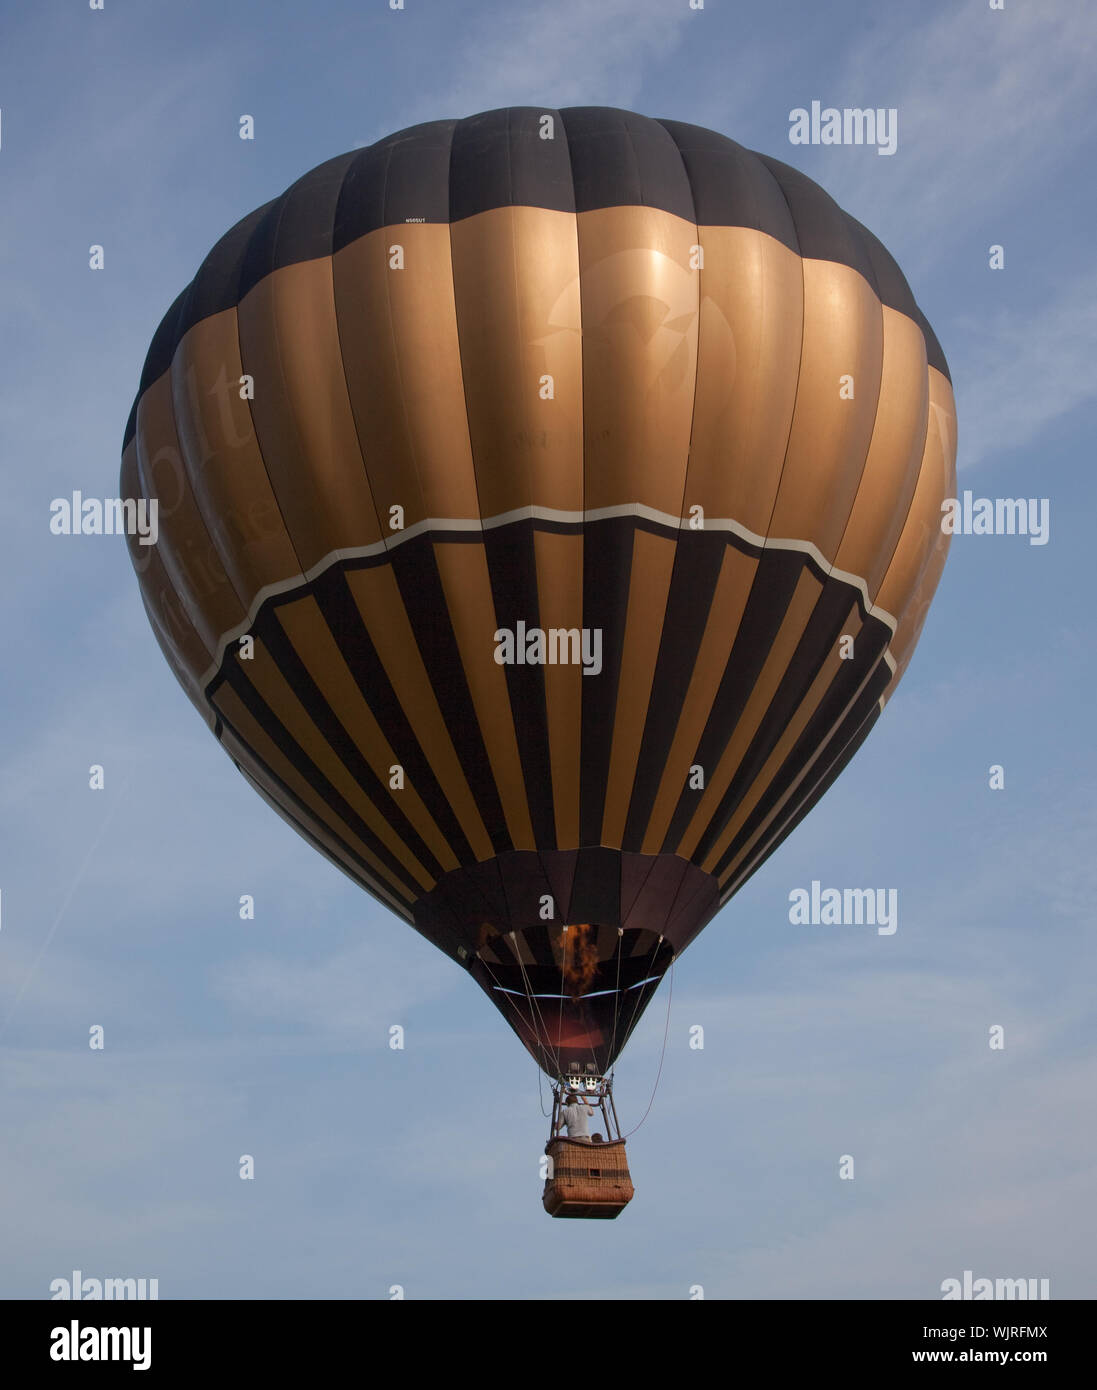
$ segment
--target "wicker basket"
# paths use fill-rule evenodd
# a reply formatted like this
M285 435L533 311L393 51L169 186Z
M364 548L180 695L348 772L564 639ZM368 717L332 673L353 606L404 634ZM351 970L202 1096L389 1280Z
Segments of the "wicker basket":
M544 1209L553 1217L614 1219L633 1197L634 1189L629 1173L624 1139L596 1144L561 1138L548 1142L545 1151L553 1161L553 1176L546 1180L543 1195Z

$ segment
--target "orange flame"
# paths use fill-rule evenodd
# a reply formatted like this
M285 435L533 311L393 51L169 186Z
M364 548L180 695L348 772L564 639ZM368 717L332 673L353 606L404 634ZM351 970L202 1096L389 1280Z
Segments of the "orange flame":
M599 963L596 944L592 938L593 928L590 924L577 924L566 928L562 935L562 977L569 993L574 1000L587 991L596 974Z

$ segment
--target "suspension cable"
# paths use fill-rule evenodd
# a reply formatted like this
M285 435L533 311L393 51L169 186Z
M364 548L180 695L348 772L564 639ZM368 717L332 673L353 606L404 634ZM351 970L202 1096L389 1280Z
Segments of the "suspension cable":
M674 959L672 959L669 973L670 977L665 1029L657 1074L648 1105L639 1122L622 1138L626 1139L636 1132L642 1126L651 1110L659 1084L664 1061L669 1029L671 1006L673 995Z
M497 989L504 997L514 1010L521 1022L531 1033L534 1043L542 1053L547 1053L547 1049L538 1039L532 1014L528 1017L523 1014L511 995L511 991L502 985L489 963L478 951L476 957L488 972ZM548 1060L552 1060L550 1055Z
M547 1118L551 1118L550 1112L545 1109L543 1094L542 1077L542 1069L539 1063L534 1058L537 1071L538 1081L539 1102L543 1117Z
M646 985L641 984L632 987L636 992L632 1013L629 1023L622 1042L622 1047L630 1034L637 1020ZM663 941L663 937L661 935L656 941L644 973L644 979L649 977L653 968L659 948Z
M616 975L614 997L614 1010L613 1025L609 1055L611 1060L614 1056L620 1009L620 985L621 961L623 954L623 928L617 927L617 950Z
M561 971L557 1034L558 1052L557 1076L561 1076L561 1069L559 1065L559 1046L562 1035L562 1025L565 991L565 984L567 961L568 933L568 927L565 923L560 934L560 965Z
M512 931L509 935L511 948L518 963L524 988L531 1012L531 1018L535 1018L540 1025L542 1035L547 1041L548 1035L547 1026L542 1012L531 987L525 964L521 957L516 931ZM554 1063L558 1073L560 1069L559 1040L558 1038ZM542 1050L552 1055L550 1050L542 1044Z

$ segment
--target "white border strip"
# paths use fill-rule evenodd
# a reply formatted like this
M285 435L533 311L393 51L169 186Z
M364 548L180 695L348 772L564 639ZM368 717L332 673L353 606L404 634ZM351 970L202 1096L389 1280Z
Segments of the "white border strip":
M574 524L634 516L677 530L693 531L688 518L674 516L637 502L584 511L569 511L538 506L521 507L489 518L426 518L393 535L367 545L333 550L303 573L262 587L254 597L245 620L226 632L218 641L214 662L199 679L202 692L220 670L227 647L249 632L259 611L268 599L291 591L315 579L339 561L368 558L380 554L427 532L474 532L493 529L524 520L537 520ZM795 551L809 556L824 573L860 591L867 614L884 623L894 635L899 621L891 614L871 602L864 578L830 565L813 542L792 538L777 538L760 535L731 518L705 518L704 531L728 531L759 549ZM882 655L893 675L897 666L888 648Z

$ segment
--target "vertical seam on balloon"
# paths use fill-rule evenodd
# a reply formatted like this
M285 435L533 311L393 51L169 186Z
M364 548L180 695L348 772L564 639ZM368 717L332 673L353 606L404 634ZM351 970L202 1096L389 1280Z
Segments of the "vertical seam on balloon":
M486 836L491 839L484 808L477 796L475 786L450 725L444 701L439 698L439 690L434 678L434 664L423 650L416 635L415 640L431 697L436 704L462 780L467 788L473 808ZM394 331L390 278L387 274L384 282L386 307L393 367L398 385L397 393L409 446L413 439L407 402L403 387L401 360ZM415 627L392 557L398 546L410 538L410 528L395 533L385 528L384 521L378 512L379 534L409 627L415 633ZM424 513L428 510L418 456L412 448L411 453L411 482L416 488ZM457 121L449 127L449 155L444 176L447 212L451 211L449 204L450 167ZM461 658L448 605L449 601L440 573L436 575L446 608L446 618L459 663ZM397 225L390 221L387 201L382 204L383 225L386 230ZM387 150L385 173L385 198L392 156L391 144ZM457 823L467 841L472 827L466 827L458 816ZM461 679L465 681L470 707L474 708L462 664ZM456 293L454 289L454 332L457 337ZM438 570L431 543L430 563ZM457 367L461 370L459 338L457 348ZM447 219L446 234L449 242L451 224ZM451 254L451 289L454 283ZM449 845L459 860L456 847Z
M581 455L585 453L582 423L582 395L583 385L581 287L581 267L579 257L578 222L575 211L574 178L566 129L560 110L554 107L554 114L563 134L568 168L572 185L573 225L575 233L575 245L578 291L580 298L579 338L580 346L578 380L579 405L577 445ZM578 536L582 547L578 560L579 610L580 629L583 623L585 537L581 529ZM581 741L580 743L580 765L576 791L578 804L576 808L577 841L581 841L582 785ZM561 944L561 998L559 1012L557 1038L557 1067L559 1067L559 1048L562 1031L564 950L563 938ZM545 865L540 846L535 845L540 872L552 893L555 907L555 893ZM582 464L579 469L580 500L579 511L583 515L585 504L585 479ZM582 700L580 686L579 726L575 731L575 737L581 740ZM570 917L570 911L565 909L564 918ZM548 693L546 688L546 718ZM533 531L535 537L536 528L534 524Z
M179 456L185 486L202 529L221 563L220 553L214 544L206 518L196 496L187 462L187 454L180 435L170 367L167 376L167 393L171 422L171 435ZM178 553L173 547L161 553L161 563L167 580L184 613L205 648L208 644L190 614L190 605L184 599L184 591L179 588L169 566L164 557L169 553L174 558ZM246 617L247 611L232 579L226 569L225 578ZM152 496L151 485L154 481L150 475L146 495ZM193 606L200 610L204 607L200 602L195 601ZM140 468L140 450L138 460Z
M933 422L933 406L930 396L932 382L929 374L932 369L927 363L925 380L926 384L926 407L925 428L915 487L912 493L903 525L897 536L894 548L882 575L878 591L883 589L912 519L916 496L927 470L927 454ZM898 636L903 621L920 590L926 573L931 563L935 547L930 546L903 605L896 615L896 627L894 636ZM947 442L937 430L943 456L947 462L950 453ZM946 475L955 468L954 456L946 466ZM904 654L908 662L913 650L913 646L908 646Z
M775 489L769 518L767 522L763 550L768 548L769 537L780 494L788 457L788 453L799 394L804 352L804 327L806 315L806 283L804 275L804 257L801 245L799 228L784 188L770 168L767 161L753 152L749 152L773 182L788 211L789 223L796 241L797 266L800 274L801 296L801 313L800 350L796 376L796 387L789 416L785 447Z
M816 625L819 617L826 619L823 596L836 571L836 559L851 522L866 475L882 399L884 354L884 310L874 266L867 246L862 239L855 221L842 213L845 230L862 253L862 258L872 278L862 275L871 292L874 309L868 312L879 324L878 384L869 435L857 483L852 490L846 519L834 549L834 559L827 561L822 588L801 633L785 671L774 690L772 699L759 721L755 735L745 750L727 791L715 811L708 830L698 843L697 854L706 845L705 854L718 848L739 805L757 785L765 766L764 762L747 784L740 787L739 794L731 806L725 807L724 803L740 778L741 769L748 765L757 740L770 737L772 730L769 726L772 709L794 668L796 657ZM804 700L825 664L827 655L824 649L817 664L814 660L796 680L799 698L796 708L801 708ZM736 834L721 853L721 858L714 867L715 872L720 863L725 863L735 844ZM856 689L861 690L879 666L882 652ZM718 821L721 829L710 842L711 829ZM833 688L841 676L837 673L828 688ZM770 751L774 751L780 739L779 733ZM783 769L787 757L779 766L776 775ZM765 786L759 795L765 795ZM865 621L870 618L866 610ZM885 639L884 652L888 648Z
M574 162L565 117L566 108L557 110L566 143L567 167L571 185L571 201L573 213L577 275L579 359L578 380L579 406L577 444L581 458L579 473L581 500L580 506L582 550L580 569L580 627L585 627L587 593L586 580L587 547L590 541L586 511L586 503L589 492L587 480L585 386L586 356L583 280L584 269ZM584 787L590 785L588 769L583 761L583 689L581 685L578 730L580 765L577 850L583 847L583 823ZM604 815L604 790L602 803Z
M601 808L598 830L598 844L608 848L614 848L606 845L606 819L610 785L614 772L613 747L618 731L617 713L621 695L621 684L629 634L628 615L628 600L626 600L625 612L622 618L620 659L617 664L617 681L612 709L612 728L609 734L609 752L607 756L605 782L602 789ZM653 206L646 201L644 188L641 182L641 167L627 113L621 116L620 122L630 156L639 205L645 208ZM634 524L632 529L629 568L628 599L631 599L635 573L637 529ZM626 808L625 821L627 826L628 812ZM633 787L635 782L635 767L633 773ZM631 803L632 786L628 797ZM677 552L677 536L674 544Z
M540 705L544 712L544 742L548 764L547 773L548 820L554 842L558 839L556 820L556 802L551 753L548 680L543 665L532 668L531 677L540 695ZM516 221L513 210L517 205L511 202L506 205L509 213L511 260L516 311L520 314L521 310L517 269L518 245L516 234ZM514 185L510 138L512 108L507 108L504 146L507 174L506 186L509 198L514 197ZM538 599L538 623L540 623L540 609L536 543L536 526L530 530L529 548L530 560L535 595ZM522 758L522 743L517 738L517 723L508 685L508 700L511 704L511 717L514 724L520 764L525 768ZM529 505L533 507L533 466L529 464L527 474ZM534 821L527 784L526 801L532 829ZM518 352L523 349L519 322L515 324L519 339Z
M261 441L253 403L255 397L245 397L246 403L258 457L280 517L287 542L297 564L298 570L304 580L304 568L285 515L281 499L272 479ZM232 309L236 334L237 350L243 376L248 374L244 359L240 320L240 290L243 267L254 238L265 219L260 219L244 243L233 271L235 302ZM277 236L286 204L286 193L277 200L278 216L272 246L277 247ZM275 340L278 370L284 379L280 350ZM273 290L274 272L260 278L253 289L265 279L269 279ZM247 602L241 602L246 618L248 610Z
M871 258L856 229L857 224L842 211L842 216L846 229L861 248L868 268L872 274L872 280L862 275L873 294L880 330L880 342L878 384L870 432L857 484L853 490L845 523L835 545L833 558L826 562L826 571L823 583L824 589L835 575L837 558L844 538L849 528L866 474L882 398L884 354L884 308ZM875 595L868 595L866 584L865 620L867 623ZM802 635L806 637L822 597L822 590ZM888 649L889 636L885 641L884 652L864 679L869 679ZM815 668L805 686L806 691L822 667Z
M452 198L453 176L453 160L457 129L466 122L458 119L450 133L450 149L446 178L447 234L454 313L454 319L457 353L457 363L461 376L462 399L465 403L465 417L474 492L476 497L476 507L481 533L483 528L483 508L480 500L475 451L469 414L461 339L461 328L457 288L457 276L453 253L453 202ZM494 596L492 602L494 613Z
M338 191L333 201L329 259L331 280L332 308L340 368L351 421L357 443L362 477L377 526L378 535L387 557L389 553L388 537L380 510L359 423L342 343L342 318L336 284L336 228L339 209L351 171L362 161L368 160L368 152L363 152L347 162ZM385 160L381 185L381 205L382 234L387 228L387 192L393 147L390 142L385 149ZM444 827L427 807L427 811L442 840L460 863L461 856ZM395 340L391 331L392 318L388 275L385 276L385 286L394 368L399 379L399 364ZM361 688L352 670L351 676L378 727L383 727L367 691ZM338 647L338 640L329 623L325 604L317 602L320 618ZM401 764L406 764L408 748L398 748L389 743L393 753ZM413 738L420 756L425 760L426 755L409 725L409 735ZM406 424L406 405L401 391L400 399L404 407ZM382 665L380 653L375 652L377 661Z
M339 358L351 419L358 444L358 450L363 476L378 529L378 535L387 548L386 534L369 471L369 464L360 429L343 350L339 301L336 291L335 258L335 230L339 207L351 170L367 155L363 152L348 163L334 203L332 217L330 261L333 313L337 342L339 346ZM386 209L384 200L392 154L392 145L386 146L384 173L382 185L382 220ZM386 303L388 303L388 281L386 276ZM387 222L383 221L382 231L387 228Z
M743 604L740 628L758 589L765 555L770 549L770 533L787 461L793 423L795 418L804 346L804 309L806 302L806 289L803 272L803 258L798 227L785 191L764 159L752 151L746 151L766 178L771 179L786 208L789 226L796 243L797 264L800 275L801 297L801 315L800 350L796 376L796 387L789 414L785 445L768 518L754 575ZM729 645L728 659L717 692L707 714L693 757L696 762L710 728L714 709L727 672L735 639ZM676 852L692 818L681 831L673 845L668 843L683 803L684 789L680 794L669 822L663 845L664 852ZM763 273L762 290L765 286Z
M574 163L563 109L556 109L565 142L567 169L570 182L577 276L578 322L578 365L577 382L578 402L576 444L579 454L578 478L580 490L580 529L581 553L579 557L579 617L581 630L585 625L587 595L586 576L588 530L586 507L588 492L586 472L585 391L586 347L584 333L583 292L583 261ZM582 736L583 722L583 688L581 684L576 737L579 741L579 760L577 852L583 845L583 819L584 785L589 777L583 758ZM578 873L578 856L574 868ZM570 887L574 889L574 875Z
M860 223L843 213L847 230L862 250L873 279L866 281L874 294L880 325L880 356L879 379L872 428L870 432L860 476L851 500L849 512L834 550L834 558L829 562L827 580L834 574L845 537L849 529L866 476L883 397L883 370L885 354L885 320L884 305L868 246L861 236ZM902 526L897 533L895 546L874 593L869 594L866 587L866 610L873 607L906 525L917 488L917 477L911 494ZM927 430L929 410L927 385L926 406ZM885 650L891 645L889 637ZM919 463L918 477L922 471Z
M704 265L699 265L696 272L696 337L694 357L690 424L685 463L683 470L681 499L678 511L679 527L674 540L675 551L667 584L660 630L660 641L656 653L638 752L642 753L649 715L655 698L670 598L674 589L679 557L681 535L689 484L689 470L692 457L698 383L701 357L701 280ZM694 245L700 245L701 231L692 181L680 145L664 122L656 120L655 124L662 129L675 148L691 199L694 230ZM633 781L625 814L622 840L627 832L631 819L633 799L636 793L636 774L639 769L639 761L633 773ZM658 799L661 777L656 783L647 811L646 821L650 821L652 809ZM688 693L688 683L683 695L683 704ZM677 717L681 716L682 704L678 705Z
M484 808L480 803L446 716L445 704L439 699L433 676L432 665L420 644L408 603L400 584L399 574L392 560L392 555L403 536L387 529L374 501L374 509L377 516L380 537L384 547L393 582L418 651L428 690L437 707L461 777L467 787L471 801L490 842ZM386 315L393 369L397 385L396 395L399 402L411 461L411 479L416 489L424 514L428 511L418 457L414 448L413 435L405 392L401 358L396 338L391 290L391 267L384 279ZM394 146L387 145L381 212L385 231L398 224L391 223L387 198L389 174ZM446 168L446 200L448 217L452 215L448 192L456 122L449 132L449 157ZM445 589L439 574L438 579L446 606L446 618L456 647L456 641ZM456 293L454 289L454 323L457 334ZM457 818L467 840L471 828L463 825ZM368 481L369 477L364 451L360 447ZM447 219L447 242L450 237L451 222ZM450 251L451 285L453 284L452 255ZM450 848L458 859L456 848L450 843ZM458 369L461 364L458 338ZM431 562L437 567L432 553ZM458 646L458 660L460 664L460 650ZM371 482L370 489L372 499L373 491Z
M450 146L446 172L447 239L450 267L450 279L452 288L457 367L461 377L461 395L465 405L465 421L477 517L482 549L493 621L498 624L487 546L483 536L483 509L480 496L476 454L469 414L469 405L461 337L461 323L453 242L453 163L458 131L470 118L456 120L450 132ZM487 772L495 788L504 830L512 845L514 840L507 814L507 806L490 757L485 757ZM480 714L473 698L462 656L458 646L458 659L462 669L462 677L468 689L470 707L476 720L479 740L486 753L486 741L480 723ZM482 806L457 754L458 761L469 787L470 794L489 840L494 845L488 825L487 808ZM449 610L450 596L446 595L447 619L453 629L452 615ZM509 714L513 726L513 708ZM516 749L520 764L520 749ZM508 705L510 700L508 688L507 693ZM515 742L517 746L517 734L515 730Z
M333 201L328 256L314 258L318 260L326 259L331 286L331 305L332 321L348 409L358 442L358 450L372 508L378 523L379 534L383 535L372 490L370 486L361 439L354 414L349 385L346 376L346 364L343 356L339 324L338 302L335 291L334 229L339 200L349 169L355 164L352 159L344 170L340 188ZM288 525L282 502L274 485L262 446L253 407L250 399L248 405L258 455L285 530L287 539L309 593L313 587L305 576L301 557L298 552ZM288 191L279 198L276 224L272 230L271 247L272 271L257 282L268 281L272 299L272 328L276 320L274 300L278 292L278 251L281 235L281 228L288 206ZM287 369L282 355L279 337L275 331L272 340L278 373L283 381L287 378ZM354 780L353 775L336 749L332 747L321 729L320 736L329 748L332 755ZM241 360L241 368L244 370L238 299L236 314L237 344ZM253 241L249 237L239 262L238 275L246 259L247 251ZM374 802L363 792L375 807L377 813L387 818L383 804ZM253 239L262 224L260 222L252 233ZM322 608L320 608L320 620L326 624ZM401 842L405 844L404 837L400 835ZM295 795L292 799L296 805L297 799ZM245 616L248 608L244 604Z
M151 477L146 480L142 466L142 453L146 452L139 424L141 405L154 382L149 382L147 386L139 387L139 393L132 409L134 424L133 446L134 450L134 475L142 495L149 503L152 499ZM208 645L193 622L161 554L159 560L174 599L201 646L208 650ZM205 683L199 675L197 685L201 698L205 701ZM177 320L181 317L181 310L186 297L185 293L179 297L176 313ZM172 405L173 431L178 444L178 435ZM169 378L168 395L171 400L170 377L171 361L166 372ZM216 645L210 655L213 662L217 663ZM172 361L178 348L178 339L172 354ZM139 577L139 583L143 578L143 572Z
M163 560L163 556L158 553L157 557L166 582L182 616L200 647L209 653L212 662L218 669L220 664L217 660L216 645L212 651L193 620L172 575ZM140 432L136 429L136 421L133 443L135 458L134 468L136 481L146 499L151 500L151 478L146 481L141 466L142 445ZM207 710L217 717L207 695L208 682L200 675L191 674L197 695ZM143 601L147 604L143 581L143 575L138 575ZM178 444L178 432L175 426L173 406L173 430Z
M179 413L176 407L173 372L179 349L177 345L166 375L167 403L170 414L171 438L178 453L186 490L202 530L220 564L229 588L238 602L242 614L246 616L247 607L223 561L220 549L215 542L206 514L201 504L192 480L192 469L179 427ZM160 553L165 576L204 648L208 644L191 618L183 594L164 559L164 554L178 555L175 547ZM145 489L146 495L151 496L151 484L155 481L149 476L150 487ZM194 606L201 610L204 606L197 601ZM138 464L140 477L140 450L138 451Z
M697 399L697 391L701 354L701 320L703 263L697 267L696 278L697 301L696 310L696 350L694 356L693 382L689 437L687 443L686 459L682 480L682 498L679 509L679 517L684 519L685 500L688 493L689 473L692 451ZM694 245L699 247L701 229L697 214L696 200L692 182L681 148L663 121L655 121L666 133L678 155L684 178L689 189L692 206L695 237ZM677 550L678 542L676 538L675 566L677 561Z
M680 856L674 856L682 866L677 886L663 917L662 935L666 935L668 927L689 885L688 891L689 895L698 890L696 880L693 880L689 872L690 868L699 868L692 861L682 860ZM674 950L672 943L672 962ZM708 871L701 870L702 874Z
M576 447L579 453L578 480L579 491L578 508L580 516L585 516L586 499L583 370L584 365L582 303L582 270L579 251L578 219L575 196L574 173L566 127L560 110L554 108L554 116L560 128L565 147L566 162L571 183L572 223L574 234L577 295L579 300L578 347L578 370L576 380ZM578 724L574 736L579 742L578 754L579 768L575 786L576 850L582 839L583 772L581 742L582 718L582 684L580 680L578 716ZM585 567L586 537L584 524L578 532L579 552L577 557L578 613L579 626L582 631L585 600Z
M391 291L391 266L384 280L386 313L393 367L397 387L396 394L408 443L411 467L411 478L417 491L424 515L429 511L425 495L418 454L415 449L409 409L404 388L403 366L394 329L394 318ZM393 546L396 538L391 528L387 529L378 511L379 532L388 552ZM389 222L389 210L386 204L383 209L385 231L397 225ZM386 193L389 167L391 163L391 145L386 162Z
M742 611L740 626L747 615L759 586L764 560L767 552L771 554L775 548L770 545L772 527L778 504L787 464L793 426L795 419L803 365L804 343L804 327L806 315L806 283L803 266L804 260L800 238L799 229L785 190L764 159L759 158L754 152L749 152L773 182L785 205L788 212L789 223L796 241L797 255L797 264L800 275L801 295L801 316L800 349L796 375L796 387L788 420L788 427L781 465L774 490L769 517L767 521L760 555ZM698 854L700 846L712 832L714 821L721 813L724 798L722 797L712 809L705 829L694 852ZM715 703L710 709L701 737L698 748L704 740L709 728ZM690 818L673 847L676 851L683 837L687 832L694 818ZM681 804L683 792L670 823L668 836L673 829L678 810ZM773 702L773 696L759 718L759 725L764 720ZM723 745L724 751L736 731L732 729ZM745 711L745 703L739 714L740 719ZM729 665L734 642L729 650ZM734 805L727 814L734 814ZM728 788L734 784L734 774ZM717 688L717 699L721 687ZM765 288L763 276L763 295ZM702 803L698 802L698 811Z
M167 395L171 416L171 429L186 485L190 492L194 507L213 550L221 564L230 587L237 598L246 620L247 606L235 586L210 532L209 526L191 482L191 474L179 430L173 387L173 368L185 335L176 333L181 322L183 309L193 293L196 276L179 299L172 351L166 370L157 381L163 381L166 377ZM135 471L145 497L151 499L153 480L150 476L146 487L141 466L142 451L137 424L140 402L155 382L151 382L139 395L134 407L134 421ZM161 553L160 559L165 578L178 605L202 647L207 648L207 642L194 622L172 574ZM202 702L216 719L216 715L206 693L207 681L196 677L196 689ZM215 644L210 653L212 660L219 665Z
M574 179L572 175L572 225L574 236L577 289L580 299L578 371L575 380L576 399L574 413L576 424L576 444L580 457L576 480L579 488L578 511L582 514L585 508L584 448L582 415L583 387L582 364L581 272L578 250L578 224L574 209ZM572 735L579 743L574 781L575 849L581 840L582 796L583 772L581 746L582 682L580 678L578 692L578 721ZM577 552L573 561L576 571L578 627L582 631L585 596L585 537L581 528L577 536ZM554 124L558 122L565 145L565 153L569 174L571 170L570 146L567 142L567 134L558 109L554 109ZM556 843L558 849L566 850L574 847L562 844L557 825ZM548 699L548 683L546 679L546 714ZM557 811L554 795L554 821ZM564 757L566 769L567 752L565 748Z

